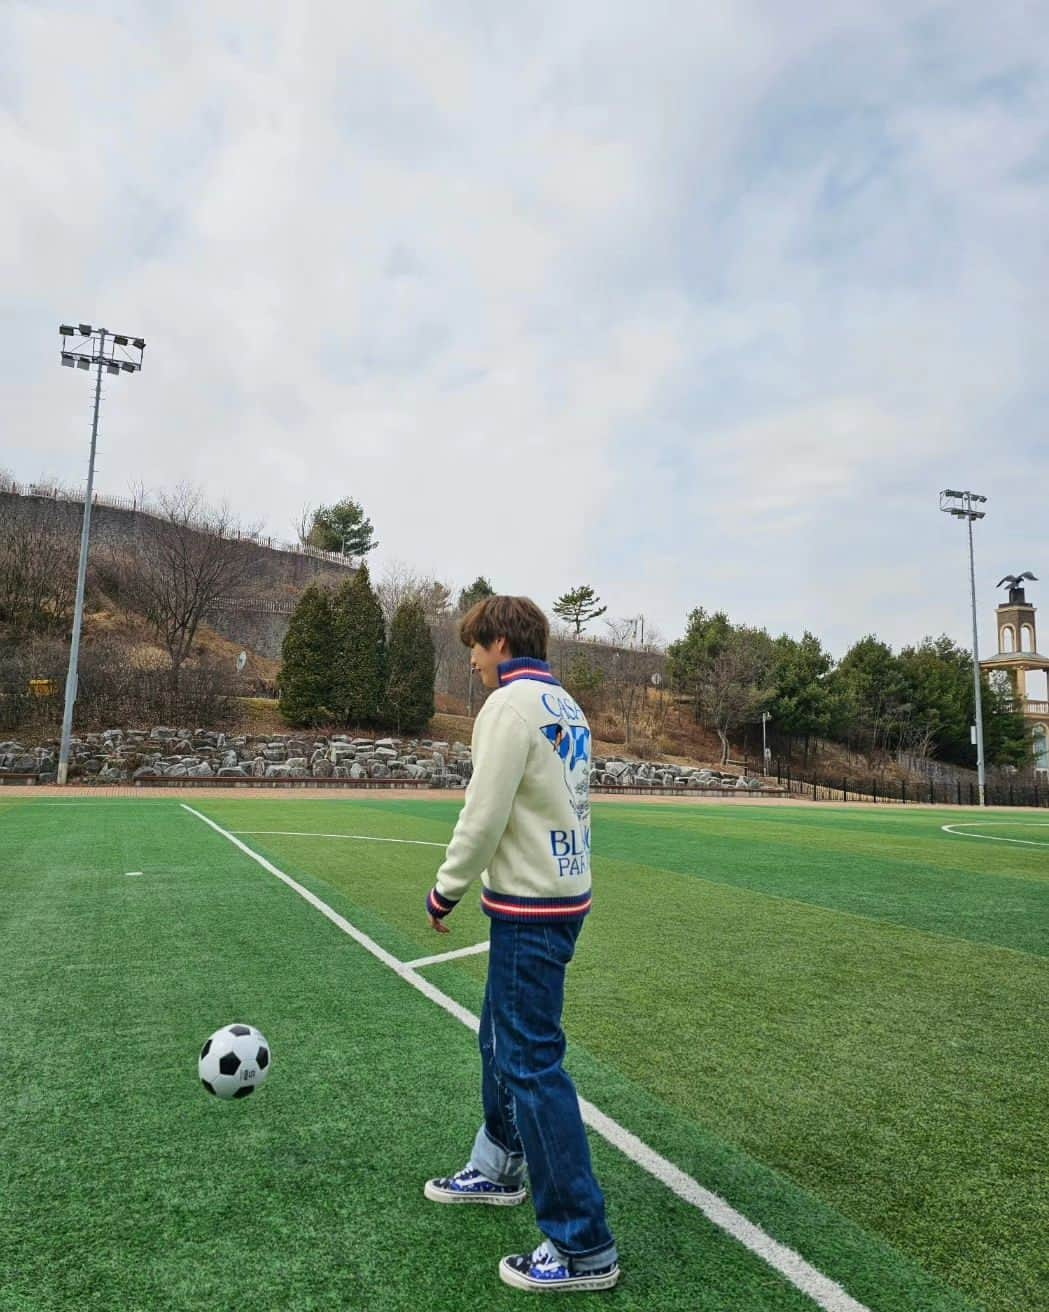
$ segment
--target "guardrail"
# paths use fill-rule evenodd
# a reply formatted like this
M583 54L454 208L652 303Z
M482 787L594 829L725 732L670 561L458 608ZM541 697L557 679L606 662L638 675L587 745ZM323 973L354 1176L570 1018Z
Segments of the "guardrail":
M228 597L218 597L209 602L208 611L240 611L256 613L291 614L297 609L298 601L260 598L262 599Z
M216 535L232 541L243 541L286 554L294 554L322 560L346 568L355 568L351 559L337 552L329 552L297 543L290 543L257 533L239 532ZM83 505L85 496L79 490L67 489L55 485L24 484L6 480L0 484L0 492L27 498L46 499ZM92 507L99 506L145 514L153 518L164 519L163 509L144 498L116 496L94 492L92 496ZM200 532L214 535L207 525L191 523L191 527Z

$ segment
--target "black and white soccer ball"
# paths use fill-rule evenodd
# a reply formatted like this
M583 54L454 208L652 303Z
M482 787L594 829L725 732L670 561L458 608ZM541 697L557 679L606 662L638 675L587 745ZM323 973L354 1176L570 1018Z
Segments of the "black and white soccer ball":
M201 1082L208 1092L224 1100L246 1097L255 1091L267 1078L271 1064L271 1052L268 1042L258 1029L244 1023L235 1023L218 1029L203 1045L198 1064L198 1071Z

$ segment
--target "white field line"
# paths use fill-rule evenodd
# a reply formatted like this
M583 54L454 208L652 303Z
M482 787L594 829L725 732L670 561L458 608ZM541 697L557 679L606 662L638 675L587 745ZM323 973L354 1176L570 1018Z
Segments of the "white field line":
M442 963L454 959L489 951L489 943L485 941L474 945L435 955L421 958L405 963L408 967L413 969L429 965Z
M724 1199L708 1190L585 1099L578 1100L584 1122L636 1164L663 1183L670 1191L702 1212L708 1219L769 1265L826 1312L871 1312L841 1287L804 1260L797 1252L778 1242L730 1206ZM295 891L395 973L475 1033L479 1032L479 1018L433 986L408 963L401 962L301 885L205 815L182 802L182 808L198 818Z
M1013 825L1017 827L1044 827L1049 828L1049 822L993 821L987 821L954 823L941 826L941 830L958 836L1023 845L1040 846L1049 847L1049 842L1033 840L1023 840L962 832L963 829L993 825Z
M229 831L234 834L253 835L298 836L316 838L395 843L436 847L443 849L447 849L447 844L424 840L418 840L335 833L324 833L305 831L241 831ZM187 805L184 809L193 810Z

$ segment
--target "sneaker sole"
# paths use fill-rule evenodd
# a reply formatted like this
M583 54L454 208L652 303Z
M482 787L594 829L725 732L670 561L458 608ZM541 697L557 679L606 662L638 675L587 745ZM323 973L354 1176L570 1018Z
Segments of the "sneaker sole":
M514 1206L524 1201L527 1195L525 1188L510 1194L464 1193L440 1190L431 1181L427 1181L424 1187L424 1196L431 1201L448 1204L479 1204L493 1206Z
M550 1282L535 1280L519 1273L507 1264L505 1260L500 1263L499 1274L503 1282L512 1287L539 1293L571 1292L589 1290L597 1291L611 1289L618 1281L620 1273L618 1266L614 1271L597 1276L578 1275L564 1281Z

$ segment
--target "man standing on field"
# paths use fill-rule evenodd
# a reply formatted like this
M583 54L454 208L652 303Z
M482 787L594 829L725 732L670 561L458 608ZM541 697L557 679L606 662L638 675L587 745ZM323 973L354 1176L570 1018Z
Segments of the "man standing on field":
M546 661L549 626L544 614L527 597L491 596L474 605L461 622L460 635L485 686L493 691L476 719L473 736L473 772L463 808L427 903L430 925L439 932L450 932L444 921L478 875L482 881L481 907L491 919L488 979L480 1023L483 1119L467 1165L453 1176L428 1180L423 1193L433 1202L514 1205L524 1200L526 1166L542 1240L533 1253L503 1257L498 1271L505 1284L536 1291L612 1288L619 1276L616 1245L606 1220L603 1195L595 1179L574 1085L562 1066L566 1040L561 1026L565 972L591 901L589 784L591 731L581 710L553 676Z

